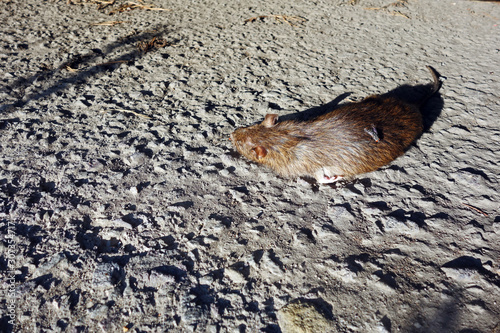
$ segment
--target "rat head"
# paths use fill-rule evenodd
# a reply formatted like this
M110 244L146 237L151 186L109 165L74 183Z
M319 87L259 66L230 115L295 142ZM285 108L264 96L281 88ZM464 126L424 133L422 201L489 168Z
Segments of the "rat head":
M253 161L262 163L267 155L271 145L270 140L272 136L273 128L276 124L279 116L275 114L267 114L261 123L251 126L243 128L239 128L232 133L230 137L238 152L247 158Z

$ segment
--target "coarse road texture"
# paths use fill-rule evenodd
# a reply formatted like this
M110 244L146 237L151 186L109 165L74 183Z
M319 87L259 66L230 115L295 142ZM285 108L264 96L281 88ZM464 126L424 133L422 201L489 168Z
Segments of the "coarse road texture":
M0 330L8 332L412 332L500 333L500 2L445 0L188 1L154 0L141 2L84 0L0 0L0 272L2 288ZM233 129L261 121L268 112L284 116L312 112L369 96L432 81L425 66L434 66L446 79L440 92L425 106L428 128L410 149L387 167L332 186L318 185L308 179L285 179L237 155L228 138Z

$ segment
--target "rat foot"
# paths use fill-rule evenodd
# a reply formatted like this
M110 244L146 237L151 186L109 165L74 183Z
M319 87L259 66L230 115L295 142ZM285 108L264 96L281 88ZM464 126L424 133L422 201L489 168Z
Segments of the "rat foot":
M331 176L327 174L327 170L323 168L323 169L318 170L315 174L315 177L318 183L321 184L333 183L340 180L340 179L344 178L343 176L339 175L335 175Z
M326 175L324 175L323 179L320 181L318 182L324 184L328 183L332 183L336 182L344 177L342 176L338 176L336 175L331 177Z

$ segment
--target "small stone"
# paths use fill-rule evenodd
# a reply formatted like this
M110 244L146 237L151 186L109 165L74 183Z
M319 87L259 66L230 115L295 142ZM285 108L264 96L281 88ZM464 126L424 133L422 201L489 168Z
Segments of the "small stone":
M309 301L305 300L300 300L289 304L278 311L278 319L279 325L283 333L307 333L330 332L334 330L333 316L327 307L327 303L321 300L314 300Z
M225 274L233 283L238 284L242 284L246 282L245 278L244 277L241 273L229 268L225 270Z

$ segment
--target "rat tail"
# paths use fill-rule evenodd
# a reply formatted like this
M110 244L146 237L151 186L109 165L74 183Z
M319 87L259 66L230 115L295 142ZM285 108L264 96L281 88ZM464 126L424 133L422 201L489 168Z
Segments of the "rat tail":
M419 102L419 106L423 106L434 94L438 92L442 85L441 77L439 73L432 67L430 66L426 66L427 68L430 72L432 76L433 80L432 86L431 87L431 91Z

